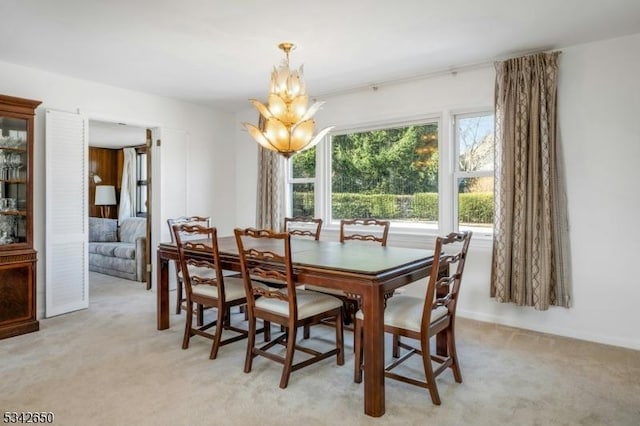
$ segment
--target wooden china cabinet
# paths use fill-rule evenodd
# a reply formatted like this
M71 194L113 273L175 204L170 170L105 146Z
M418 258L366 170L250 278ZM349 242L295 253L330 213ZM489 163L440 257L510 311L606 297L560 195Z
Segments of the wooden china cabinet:
M32 100L0 95L0 339L36 331L40 328L36 316L36 252L33 247L33 168L34 120L35 108L42 102Z

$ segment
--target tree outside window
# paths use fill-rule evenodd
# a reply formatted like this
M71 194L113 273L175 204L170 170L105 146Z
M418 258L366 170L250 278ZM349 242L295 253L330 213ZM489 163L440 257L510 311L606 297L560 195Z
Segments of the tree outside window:
M289 202L291 215L295 217L315 217L315 188L316 166L316 148L314 148L298 153L289 160L291 165L289 176L290 196Z
M334 220L346 218L367 217L396 221L428 223L438 225L438 124L434 122L417 125L342 134L331 138L331 213Z

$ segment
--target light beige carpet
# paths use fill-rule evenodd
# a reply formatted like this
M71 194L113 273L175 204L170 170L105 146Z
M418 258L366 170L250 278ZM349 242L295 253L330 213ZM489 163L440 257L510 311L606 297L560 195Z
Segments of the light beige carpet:
M172 328L166 331L156 331L156 293L145 291L141 284L92 273L90 309L41 321L41 331L0 341L0 410L5 411L52 411L58 425L370 425L640 425L640 352L460 319L457 332L458 345L464 382L458 385L447 371L438 380L443 405L433 406L426 390L389 379L386 386L386 416L376 419L363 415L363 386L352 383L353 359L351 334L347 333L346 363L340 368L330 359L293 373L287 390L278 389L281 366L263 358L256 359L252 373L243 373L245 340L222 347L217 360L209 360L210 341L195 336L188 351L181 348L184 317L171 315ZM312 333L313 337L331 339L332 329L322 327ZM234 321L241 322L243 316L235 314Z

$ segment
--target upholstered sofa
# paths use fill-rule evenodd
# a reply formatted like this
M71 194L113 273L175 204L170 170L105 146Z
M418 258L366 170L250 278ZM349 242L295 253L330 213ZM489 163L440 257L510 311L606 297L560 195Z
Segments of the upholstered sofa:
M119 227L117 219L106 219L89 217L89 270L136 281L145 281L146 273L146 218L127 218L123 220Z

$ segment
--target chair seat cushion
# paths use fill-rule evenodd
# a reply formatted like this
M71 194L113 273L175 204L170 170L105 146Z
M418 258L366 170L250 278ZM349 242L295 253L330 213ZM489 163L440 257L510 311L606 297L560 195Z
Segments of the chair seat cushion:
M303 319L328 311L342 307L342 301L335 297L315 292L303 290L296 290L297 308L298 319ZM289 313L289 306L287 301L271 298L261 297L255 301L256 308L272 312L282 316L288 317ZM286 294L286 290L279 290L281 291Z
M384 317L384 322L385 326L389 326L420 332L421 328L422 315L425 303L424 298L400 295L388 299ZM448 314L448 308L441 306L432 311L431 316L431 324ZM356 313L356 318L362 320L364 316L361 310Z
M234 301L245 297L245 293L243 281L241 278L231 277L225 277L224 281L225 291L225 297L226 301ZM216 286L202 284L200 285L193 286L193 293L218 299L218 287Z

